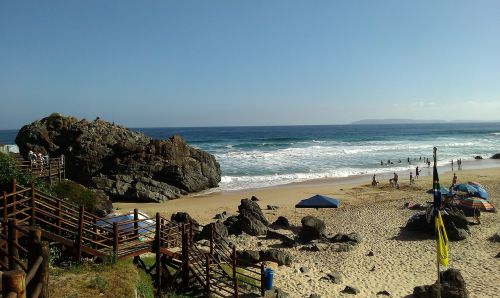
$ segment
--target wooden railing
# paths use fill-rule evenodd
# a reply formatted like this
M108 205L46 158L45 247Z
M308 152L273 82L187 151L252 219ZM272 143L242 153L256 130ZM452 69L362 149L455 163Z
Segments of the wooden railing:
M49 251L48 242L41 242L41 230L37 229L33 230L28 230L23 227L19 226L15 219L10 219L6 222L0 221L1 228L0 235L0 270L4 271L2 275L2 297L22 297L37 298L39 297L48 298L48 285ZM20 237L28 237L28 243L27 247L23 247L19 241Z
M66 179L65 162L65 158L63 154L59 157L55 158L44 158L41 160L35 159L31 160L15 159L14 162L15 166L21 171L28 172L35 176L43 178L47 178L52 185L53 180L56 179L60 182Z
M18 186L14 180L11 193L4 192L0 198L0 215L3 221L15 220L17 225L40 227L43 238L54 241L71 248L76 262L81 262L83 254L104 259L108 258L114 260L140 255L147 252L156 253L156 264L148 272L155 272L154 278L157 289L162 289L162 255L178 258L182 264L173 278L181 277L183 285L187 287L190 277L194 277L209 295L238 297L239 293L254 292L262 292L262 266L241 267L236 263L236 247L218 235L212 223L209 252L204 251L193 242L193 234L202 227L192 224L176 224L158 214L153 218L140 218L137 208L128 216L133 217L128 220L118 219L124 215L100 218L84 210L83 206L78 206L39 191L33 185L29 188ZM12 264L16 262L16 255L12 255L7 248L5 255L13 257ZM169 250L173 248L182 248L180 254ZM29 269L19 264L22 269Z

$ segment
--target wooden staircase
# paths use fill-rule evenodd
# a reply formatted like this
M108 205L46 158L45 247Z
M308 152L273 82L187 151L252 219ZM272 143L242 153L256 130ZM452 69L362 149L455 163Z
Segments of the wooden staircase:
M115 217L100 218L84 210L83 206L76 206L66 201L44 193L32 186L28 188L17 185L14 180L11 193L4 192L0 198L1 231L6 232L5 226L8 221L21 229L28 230L36 228L40 229L42 239L63 245L71 250L75 262L80 262L83 257L112 261L133 257L136 264L152 276L160 298L162 290L197 288L207 297L237 297L243 293L263 293L263 266L246 267L238 266L236 259L236 247L218 235L212 223L209 248L201 246L192 240L201 227L193 223L185 224L174 223L158 214L153 218L139 218L139 213L137 209L129 215L134 219L117 221ZM145 253L156 253L156 263L148 269L138 257ZM0 258L9 256L9 252L0 249ZM10 270L4 266L0 263L0 270Z

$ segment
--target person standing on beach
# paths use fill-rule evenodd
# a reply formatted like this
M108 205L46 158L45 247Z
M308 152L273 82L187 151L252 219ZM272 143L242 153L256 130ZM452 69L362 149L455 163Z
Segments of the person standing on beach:
M411 170L410 173L410 185L414 184L413 174Z
M451 166L452 172L454 169L453 170L454 167L454 163L452 158L451 162Z
M417 166L415 171L416 175L415 173L415 179L418 179L419 177L419 167Z
M394 184L397 189L399 189L398 179L398 175L394 172L394 179L393 177Z
M452 186L455 186L457 182L457 177L455 172L452 180Z

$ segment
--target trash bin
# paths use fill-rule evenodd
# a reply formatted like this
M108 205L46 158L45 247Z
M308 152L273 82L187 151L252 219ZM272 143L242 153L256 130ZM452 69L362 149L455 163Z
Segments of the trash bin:
M264 285L266 290L271 290L273 287L273 270L269 268L266 268L264 272L264 281L265 281Z

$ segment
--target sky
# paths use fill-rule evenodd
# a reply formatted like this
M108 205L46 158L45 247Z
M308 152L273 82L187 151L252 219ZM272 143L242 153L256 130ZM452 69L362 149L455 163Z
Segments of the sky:
M263 0L241 1L230 0L128 1L93 0L77 1L14 1L0 0L0 129L14 129L55 112L91 120L97 117L130 127L152 127L341 124L362 119L399 118L453 120L500 120L500 0L451 1L323 1Z

